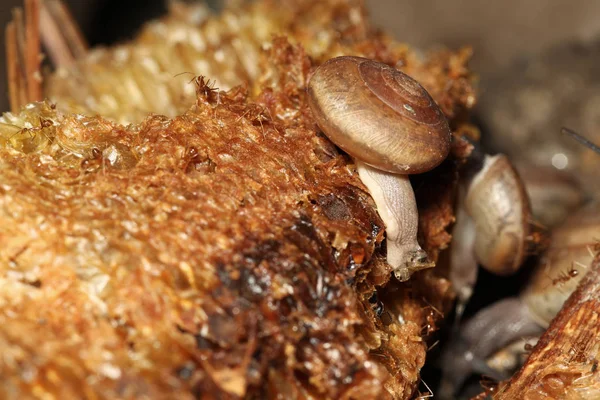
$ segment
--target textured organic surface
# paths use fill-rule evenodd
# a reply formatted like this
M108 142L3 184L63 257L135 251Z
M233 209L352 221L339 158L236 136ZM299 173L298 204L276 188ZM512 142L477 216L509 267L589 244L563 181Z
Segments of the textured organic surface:
M81 118L58 113L41 104L27 112L33 123L39 114L47 127L22 132L28 145L34 139L37 151L18 152L8 142L1 155L0 217L5 227L1 233L4 280L1 336L5 342L4 393L13 395L35 389L81 397L84 390L103 391L108 396L209 393L239 395L253 393L257 395L290 390L337 397L349 390L379 391L389 375L381 364L368 362L368 346L361 340L355 342L355 327L374 315L364 298L353 290L382 235L382 226L358 180L332 146L304 124L285 128L266 118L258 122L258 105L246 105L241 91L225 95L207 94L195 109L177 118L149 117L140 126L118 127L100 118ZM37 383L19 393L19 381ZM85 386L78 384L89 376L96 377Z

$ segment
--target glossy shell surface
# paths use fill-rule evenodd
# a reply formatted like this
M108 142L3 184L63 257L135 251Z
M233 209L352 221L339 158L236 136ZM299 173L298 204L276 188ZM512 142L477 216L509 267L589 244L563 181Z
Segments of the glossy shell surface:
M477 234L475 241L475 252L478 262L485 268L491 272L500 275L509 275L515 272L521 265L526 255L527 241L530 230L529 226L531 215L529 201L522 182L518 174L506 156L505 155L486 156L482 170L473 178L465 198L465 208L474 221Z
M600 205L596 202L587 205L567 219L563 224L554 229L549 248L541 258L526 290L521 295L537 322L546 327L559 311L566 300L576 288L579 282L587 272L591 265L595 252L594 248L600 236Z
M334 143L352 156L376 168L389 172L405 174L421 173L433 169L447 157L450 145L451 133L445 116L426 90L416 81L407 75L385 64L359 57L342 56L329 60L316 69L308 85L309 102L317 124Z

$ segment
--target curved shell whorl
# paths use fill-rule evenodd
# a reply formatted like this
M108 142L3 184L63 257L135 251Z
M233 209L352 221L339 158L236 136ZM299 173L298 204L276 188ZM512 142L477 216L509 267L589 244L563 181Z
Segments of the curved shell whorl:
M482 170L475 176L469 186L465 199L465 208L474 221L477 234L475 241L475 252L478 262L490 272L500 275L509 275L515 272L522 264L527 254L528 238L530 231L530 224L531 212L528 197L519 175L506 156L500 154L493 156L486 156Z
M526 288L521 296L530 309L531 313L542 326L548 326L550 322L559 311L566 300L576 288L579 282L586 274L594 258L593 248L600 237L600 205L597 201L585 206L572 215L562 224L553 230L550 245L540 260ZM571 275L571 271L576 271L577 275Z
M426 90L417 82L407 75L384 64L375 62L370 60L365 60L358 64L359 73L365 84L379 99L403 117L412 120L417 123L433 126L439 125L444 123L444 118L441 111L437 106Z
M332 59L321 65L312 76L308 85L308 98L317 124L332 141L350 155L376 168L393 173L409 174L425 172L439 165L448 156L451 134L446 118L428 93L417 81L385 64L358 57L345 56Z

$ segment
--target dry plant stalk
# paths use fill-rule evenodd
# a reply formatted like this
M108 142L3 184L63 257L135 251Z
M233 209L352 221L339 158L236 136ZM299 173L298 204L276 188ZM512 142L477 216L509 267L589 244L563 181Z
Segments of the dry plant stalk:
M45 48L55 65L59 65L66 68L72 67L75 63L77 59L84 57L88 50L88 46L83 35L70 12L63 2L59 0L42 0L40 4L40 29L43 42Z
M398 67L421 82L438 102L446 114L453 119L464 110L472 108L475 97L466 63L470 56L470 49L465 49L457 52L441 51L429 54L424 58L417 56L412 49L371 27L362 0L264 0L239 2L215 15L202 1L189 4L176 1L171 3L171 11L167 16L147 23L133 41L108 48L93 48L83 56L72 53L78 59L75 66L56 60L57 71L47 77L43 93L63 110L106 117L124 123L139 122L152 112L172 117L186 111L195 98L194 86L189 84L194 75L204 75L214 81L216 87L226 91L242 83L249 86L251 96L258 96L264 86L272 85L279 78L274 70L260 69L266 49L270 49L274 37L283 36L293 44L301 44L316 65L335 56L351 54L379 60ZM55 21L55 25L62 26L63 21ZM69 52L60 57L72 57Z
M39 0L25 0L25 17L20 9L15 9L13 15L13 21L6 26L5 41L10 103L12 112L18 112L21 107L28 103L42 100L42 88L41 84L42 78L40 68L41 61L39 24Z

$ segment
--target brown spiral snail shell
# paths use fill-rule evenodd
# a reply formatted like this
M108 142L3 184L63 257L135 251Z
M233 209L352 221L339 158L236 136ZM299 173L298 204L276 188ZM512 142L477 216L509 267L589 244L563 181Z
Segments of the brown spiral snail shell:
M399 281L407 280L413 271L434 266L417 242L418 213L413 190L406 174L426 172L440 164L449 154L451 134L446 118L426 90L415 80L385 64L359 57L344 56L329 60L316 69L308 84L308 99L315 121L330 140L354 158L360 178L375 201L379 214L386 225L387 259Z
M385 64L359 57L344 56L329 60L320 66L311 78L308 88L309 100L312 110L321 110L313 113L318 125L335 144L352 156L378 169L392 173L411 174L426 172L440 164L448 156L451 135L447 120L440 109L425 89L416 81L407 75Z

